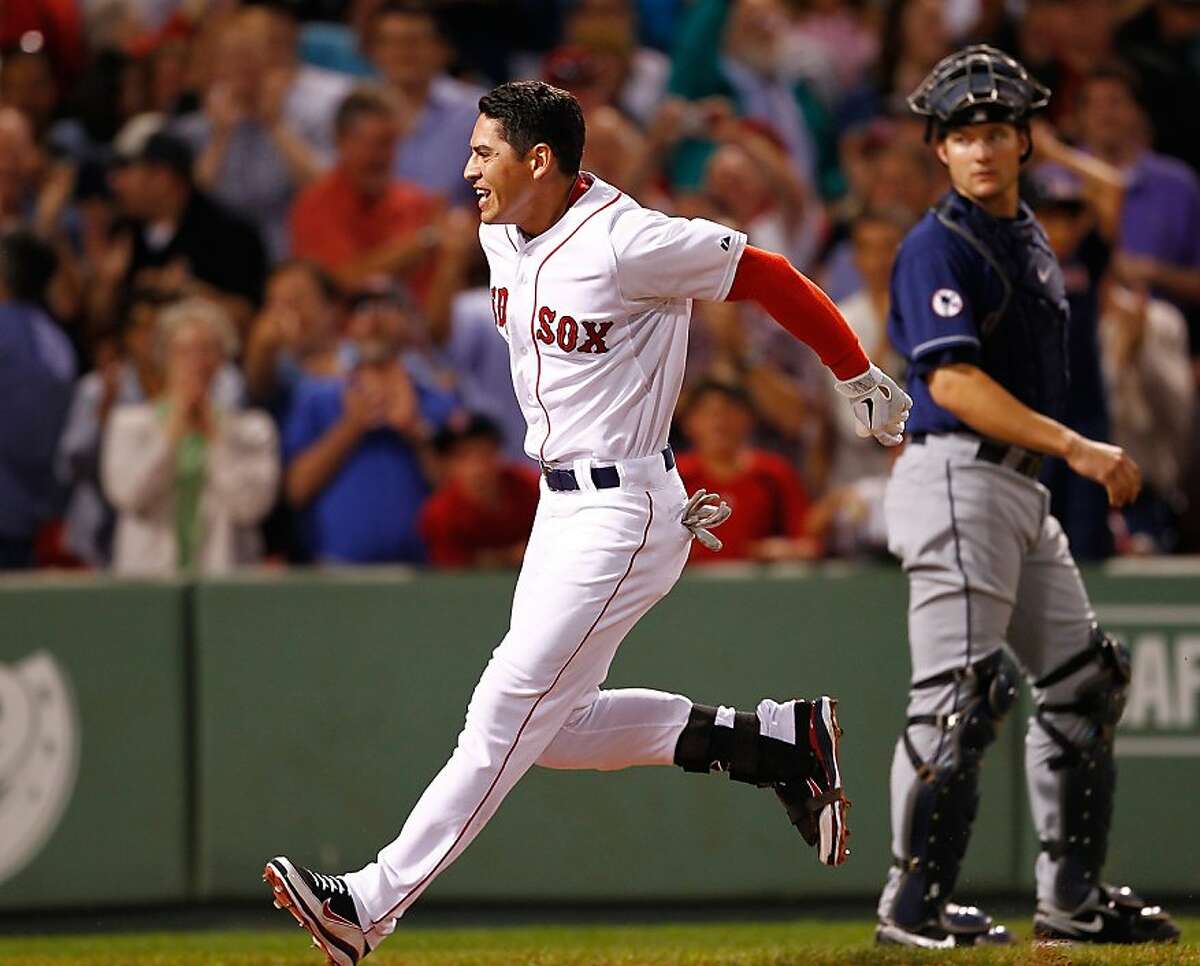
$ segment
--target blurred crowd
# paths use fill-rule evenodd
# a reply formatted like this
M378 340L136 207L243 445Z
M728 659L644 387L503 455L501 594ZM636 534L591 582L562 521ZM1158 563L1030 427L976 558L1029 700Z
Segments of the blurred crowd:
M504 79L542 78L577 94L589 127L584 167L651 207L739 226L757 246L781 252L829 291L880 366L903 372L886 336L890 264L899 239L948 184L904 98L942 56L966 42L990 42L1015 55L1054 90L1023 188L1064 267L1071 305L1072 424L1128 448L1145 471L1144 495L1123 513L1109 511L1102 490L1049 463L1044 477L1077 557L1200 551L1200 181L1200 2L1193 0L498 0L4 0L0 27L0 568L87 567L130 573L219 572L245 563L413 563L441 567L511 566L519 562L537 501L537 467L523 455L523 430L477 239L475 201L461 176L480 93ZM748 303L696 304L685 389L672 436L687 487L719 490L734 508L720 558L696 545L693 563L883 555L882 495L893 453L860 440L816 357Z

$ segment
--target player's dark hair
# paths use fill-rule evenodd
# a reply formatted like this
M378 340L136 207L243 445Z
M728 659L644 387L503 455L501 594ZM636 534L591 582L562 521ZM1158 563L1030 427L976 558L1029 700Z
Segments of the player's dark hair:
M501 136L523 158L536 144L543 143L549 146L561 171L568 176L576 175L580 168L585 138L585 122L580 104L572 94L540 81L519 81L503 84L479 99L479 113L500 123Z
M339 104L334 120L335 136L340 138L345 134L362 118L373 116L391 119L396 116L395 105L385 91L381 88L369 84L356 87Z

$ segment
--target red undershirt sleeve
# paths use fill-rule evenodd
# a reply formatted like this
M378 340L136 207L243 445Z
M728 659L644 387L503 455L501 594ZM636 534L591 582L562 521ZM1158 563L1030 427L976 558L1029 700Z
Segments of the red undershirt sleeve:
M857 336L828 296L816 285L792 266L786 257L747 245L739 262L727 301L751 300L759 305L790 333L811 347L839 380L851 379L864 373L870 367L870 362Z

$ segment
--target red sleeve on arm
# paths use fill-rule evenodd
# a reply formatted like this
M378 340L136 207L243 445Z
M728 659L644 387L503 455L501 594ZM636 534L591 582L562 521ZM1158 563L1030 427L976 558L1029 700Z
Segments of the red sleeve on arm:
M830 299L820 288L793 267L785 256L747 246L739 262L727 301L751 300L757 303L790 333L813 348L823 362L842 381L865 373L870 363L857 336Z

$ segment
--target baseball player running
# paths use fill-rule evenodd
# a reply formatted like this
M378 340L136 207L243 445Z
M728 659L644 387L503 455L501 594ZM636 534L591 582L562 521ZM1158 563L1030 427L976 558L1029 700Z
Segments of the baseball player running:
M641 765L677 765L690 772L717 772L776 792L792 822L826 865L837 866L847 858L847 806L840 769L836 702L828 697L761 702L753 712L700 705L680 695L641 689L600 690L618 646L633 626L677 582L693 537L719 547L711 532L729 513L714 494L686 494L666 440L682 380L692 299L755 299L790 332L810 344L832 371L867 434L887 445L899 444L911 399L867 359L856 337L825 295L781 257L748 246L743 233L708 221L673 218L646 208L580 168L585 129L580 105L571 95L542 83L506 83L482 98L464 175L478 196L481 242L489 261L496 328L509 344L512 376L528 423L527 450L542 464L541 499L514 596L510 627L475 687L454 753L423 794L395 839L361 870L338 876L312 872L278 856L263 871L277 904L288 909L335 965L353 964L373 950L436 877L464 850L529 767L612 770Z
M1063 457L1074 471L1105 486L1114 507L1131 501L1141 485L1138 467L1120 448L1084 438L1057 422L1067 396L1067 307L1061 273L1041 228L1018 198L1018 169L1031 152L1029 117L1050 95L1020 64L998 50L980 44L941 60L908 101L924 117L953 188L908 234L899 251L892 278L890 336L910 362L909 388L915 399L909 445L894 467L885 502L891 550L900 558L910 580L909 627L912 673L907 722L897 745L890 775L894 864L879 902L878 942L935 948L1011 941L1008 931L976 908L949 902L977 810L979 762L1016 695L1017 676L1004 651L1011 648L1032 688L1035 705L1026 740L1026 769L1034 822L1040 837L1034 931L1042 939L1093 942L1173 941L1179 931L1162 910L1101 881L1114 794L1113 731L1123 709L1130 672L1128 650L1099 627L1063 532L1049 512L1049 493L1037 480L1043 453Z

